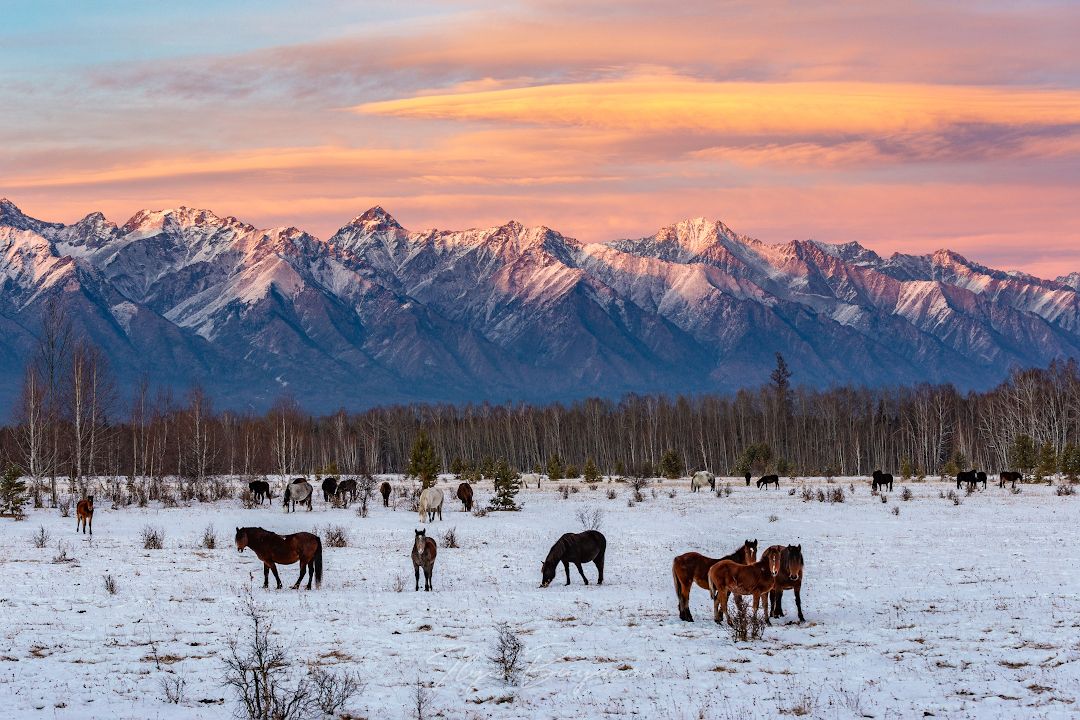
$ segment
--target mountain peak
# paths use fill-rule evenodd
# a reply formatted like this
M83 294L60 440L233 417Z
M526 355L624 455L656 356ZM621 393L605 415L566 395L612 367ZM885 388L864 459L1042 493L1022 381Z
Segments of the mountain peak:
M363 213L353 218L345 227L360 227L372 232L381 231L385 231L393 229L403 229L393 216L379 205L375 205Z

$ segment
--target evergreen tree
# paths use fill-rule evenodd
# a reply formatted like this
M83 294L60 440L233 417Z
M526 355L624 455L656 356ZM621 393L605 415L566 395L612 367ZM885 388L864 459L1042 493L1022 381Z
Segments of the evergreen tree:
M770 375L771 385L777 400L777 402L781 417L786 417L789 409L790 391L790 380L792 373L788 367L781 353L776 352L776 367Z
M664 452L659 466L660 472L665 478L672 479L676 479L682 476L684 468L684 464L681 457L675 449L669 449Z
M566 467L565 472L565 478L571 479L579 477L579 473L578 469L576 465L571 464Z
M421 431L415 440L411 452L408 467L408 474L420 479L423 488L431 487L435 484L440 467L434 446L425 432Z
M1020 434L1015 437L1010 453L1013 466L1022 473L1029 473L1036 465L1037 460L1034 440L1028 434Z
M25 483L21 479L21 470L12 464L0 480L0 511L19 519L23 517L23 506L27 499L26 494L27 488Z
M511 468L505 459L501 459L497 464L493 479L495 492L490 502L489 509L493 511L515 511L521 509L516 503L516 496L520 488L519 474Z
M547 473L549 480L555 481L563 479L564 475L564 468L561 459L558 454L552 454L547 461Z
M586 459L583 471L583 478L588 483L595 483L600 479L601 473L591 457Z
M1042 480L1056 473L1058 468L1058 459L1056 451L1051 443L1047 442L1041 446L1038 455L1038 461L1036 473L1036 480Z
M1080 448L1072 443L1066 445L1061 454L1060 461L1060 468L1070 482L1077 482L1080 477Z
M913 473L912 462L906 458L901 461L900 473L903 480L908 480L912 477Z

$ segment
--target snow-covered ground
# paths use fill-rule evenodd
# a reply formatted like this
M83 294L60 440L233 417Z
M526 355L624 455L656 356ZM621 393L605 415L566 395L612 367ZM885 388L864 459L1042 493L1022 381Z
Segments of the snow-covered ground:
M688 481L664 481L632 508L626 485L606 482L563 499L553 483L521 492L523 511L478 517L462 512L448 483L445 518L428 528L437 536L455 527L461 548L439 550L432 593L414 592L409 552L417 514L375 503L368 518L315 501L315 511L284 514L280 505L244 510L238 499L176 508L113 509L99 495L92 539L75 533L75 517L62 518L56 510L32 510L24 523L0 519L0 711L4 717L215 718L231 716L234 699L222 684L222 650L228 636L248 633L240 612L246 591L273 618L275 637L299 664L312 659L360 672L367 688L347 709L353 717L413 718L417 677L426 685L430 716L449 718L744 718L802 714L821 718L998 717L1035 718L1080 716L1080 576L1075 555L1080 544L1080 497L1057 497L1048 486L1025 486L1019 495L992 486L954 503L938 495L953 486L942 482L910 483L915 498L901 502L899 483L883 505L864 479L837 479L848 497L843 504L804 502L785 477L779 490L757 490L732 480L730 497L689 493ZM746 537L770 544L802 543L806 562L803 596L806 624L795 624L791 593L784 598L788 617L755 642L739 643L712 622L705 590L692 591L693 624L679 621L670 570L672 557L692 549L716 556L733 550ZM261 565L250 551L238 554L233 543L234 527L249 525L287 533L335 524L348 528L348 548L326 548L324 583L318 591L290 591L298 566L282 567L285 590L261 589ZM604 586L560 583L539 590L541 559L562 532L582 530L577 510L599 508L608 544ZM519 629L528 663L520 686L504 685L488 659L499 621ZM164 550L144 550L138 537L146 525L166 531ZM182 704L166 703L161 677L184 679ZM214 525L219 549L199 549L204 528ZM52 536L47 548L35 548L31 538L41 525ZM66 543L73 562L55 563L58 542ZM104 575L114 575L117 593L106 592ZM479 486L477 504L485 504L492 490Z

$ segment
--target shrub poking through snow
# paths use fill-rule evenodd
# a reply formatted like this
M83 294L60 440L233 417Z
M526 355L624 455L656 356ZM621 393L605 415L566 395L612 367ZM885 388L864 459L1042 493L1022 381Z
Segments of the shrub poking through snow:
M495 666L498 674L508 684L516 685L520 678L523 667L522 652L524 648L524 644L519 635L506 623L501 623L496 626L497 635L490 659Z
M308 663L308 673L312 686L312 710L317 710L322 716L333 718L343 714L344 708L354 697L362 692L365 686L359 674L347 671L338 672L330 670L317 663Z
M343 548L348 546L348 535L345 527L338 525L330 525L322 529L322 538L323 542L327 547L338 548Z
M811 502L814 498L814 493L812 489L808 486L803 486L800 494L803 502Z
M107 592L114 595L117 591L117 587L115 577L111 574L107 574L103 576L104 585Z
M1069 483L1061 483L1056 486L1055 491L1057 496L1072 496L1076 494L1075 486Z
M582 507L577 510L576 515L584 530L599 530L603 524L604 511L600 508L586 507Z
M617 491L613 488L608 488L606 494L607 499L612 500L617 499Z
M442 546L449 549L460 548L456 534L456 527L451 527L444 532L442 538Z
M908 486L904 486L901 491L900 498L904 501L909 501L913 499L913 493Z
M148 525L144 527L140 533L140 537L144 549L153 550L158 550L163 549L165 540L165 532L160 528L153 527Z
M201 546L205 549L212 550L217 548L217 541L216 532L214 526L210 523L204 530L201 542Z
M48 545L50 538L48 531L42 525L32 537L34 547L40 549L44 548Z
M768 604L757 613L753 613L752 606L742 595L732 594L730 598L735 608L728 615L731 622L730 629L733 641L738 642L745 642L760 639L763 635L766 624L766 619L763 613L768 611Z

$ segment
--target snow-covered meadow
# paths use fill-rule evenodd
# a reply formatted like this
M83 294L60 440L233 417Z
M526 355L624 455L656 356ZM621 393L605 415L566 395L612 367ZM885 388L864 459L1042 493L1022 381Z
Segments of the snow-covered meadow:
M1080 712L1080 577L1075 556L1080 543L1080 497L1058 497L1049 486L1024 485L1019 495L996 487L948 500L949 482L908 483L915 497L903 502L900 481L883 504L863 478L793 482L784 477L780 490L759 490L730 479L731 496L689 492L688 480L655 482L641 503L627 505L632 492L625 484L565 482L579 491L564 499L554 483L521 491L521 513L464 514L447 478L444 519L428 526L435 538L455 527L460 548L439 548L432 593L414 592L409 552L418 515L373 501L369 518L315 500L314 511L285 514L279 504L246 510L237 499L186 506L113 509L99 496L92 537L75 534L75 519L51 510L30 510L25 521L0 520L0 701L5 717L80 718L217 718L231 716L235 700L221 682L223 648L228 637L249 632L241 610L248 591L273 620L275 636L301 670L308 660L357 671L367 685L348 707L350 717L415 718L417 678L422 680L429 718L591 718L908 717L1076 717ZM679 621L671 575L672 557L692 549L715 556L730 552L747 537L767 546L801 542L806 561L803 601L807 623L795 625L792 595L784 596L788 616L757 641L738 643L712 621L706 592L696 587L690 598L695 624ZM297 565L280 567L285 590L262 590L261 564L251 552L235 552L234 526L260 526L283 534L331 525L347 528L348 548L325 548L322 589L293 591ZM583 586L576 574L539 590L540 562L560 533L582 530L578 510L602 510L601 530L608 539L604 586ZM489 659L499 621L511 624L525 643L526 668L519 686L505 685ZM844 489L844 503L808 501L788 490L802 486ZM165 530L165 549L144 550L139 534L148 526ZM181 703L167 702L162 679L184 681ZM199 547L208 524L217 530L217 549ZM51 538L43 549L32 542L42 526ZM479 485L476 505L486 505L492 488ZM105 575L115 578L116 594L106 592ZM57 563L60 543L72 560Z

